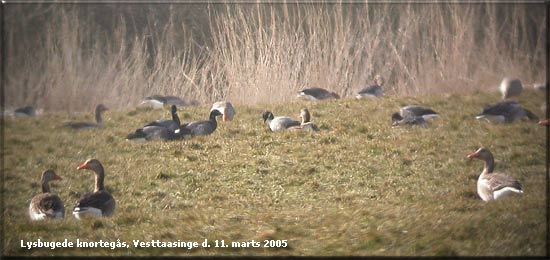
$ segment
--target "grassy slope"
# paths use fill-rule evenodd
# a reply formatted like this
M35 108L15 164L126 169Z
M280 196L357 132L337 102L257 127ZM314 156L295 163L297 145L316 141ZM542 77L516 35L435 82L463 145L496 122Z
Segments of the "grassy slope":
M493 125L473 119L485 105L499 101L497 93L476 93L469 96L410 98L387 98L376 101L341 100L315 103L298 102L267 107L277 115L298 116L300 108L307 106L322 131L318 133L269 133L263 127L260 117L265 108L236 106L238 114L233 122L222 125L212 136L177 142L157 142L141 144L125 141L124 137L140 125L155 119L170 117L167 110L108 111L106 115L106 127L99 131L76 132L58 127L67 116L54 115L25 120L7 119L5 126L5 187L3 191L5 202L5 255L370 255L541 255L545 253L545 129L529 121L510 125ZM20 249L20 240L35 240L39 238L47 241L68 239L122 241L159 239L165 241L199 241L208 240L242 241L270 239L288 239L290 247L282 250L217 248L199 249L101 249L79 250ZM93 188L92 172L75 170L79 164L91 156L99 159L106 169L106 188L116 197L118 210L114 218L78 222L70 213L75 200ZM467 161L466 156L482 145L489 147L496 157L496 169L518 178L524 186L525 195L485 204L476 195L476 180L483 166L481 161ZM65 180L54 183L53 190L66 202L67 216L63 221L34 223L28 220L27 209L30 198L39 192L39 173L53 167ZM428 128L390 128L390 115L401 106L414 103L429 106L443 115ZM542 118L543 95L527 90L519 101ZM180 110L184 122L206 118L208 108L204 106ZM78 118L91 120L91 116Z

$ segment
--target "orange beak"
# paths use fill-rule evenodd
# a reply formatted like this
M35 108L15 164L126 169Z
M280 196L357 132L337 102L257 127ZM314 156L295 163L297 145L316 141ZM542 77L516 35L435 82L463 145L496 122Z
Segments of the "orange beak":
M224 113L222 117L224 123L225 121L226 123L226 114Z
M87 165L88 166L86 162L81 165L77 167L77 170L86 169L87 169Z
M477 158L478 156L478 154L476 153L471 153L473 154L469 154L467 157L470 159Z
M63 180L61 176L56 175L54 178L54 180Z
M548 120L542 120L538 122L539 125L544 126L550 126L550 119L546 119Z

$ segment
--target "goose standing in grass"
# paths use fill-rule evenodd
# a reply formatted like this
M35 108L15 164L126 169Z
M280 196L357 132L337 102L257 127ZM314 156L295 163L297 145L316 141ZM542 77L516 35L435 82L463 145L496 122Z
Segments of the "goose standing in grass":
M92 170L95 174L95 187L93 192L85 194L76 204L73 209L73 215L78 219L82 219L87 216L94 217L108 217L113 215L115 211L116 203L111 194L105 190L104 183L104 177L105 175L103 165L96 159L87 159L84 163L77 167L77 170L81 170L85 169Z
M236 113L234 108L230 102L222 101L220 101L213 104L211 110L209 111L217 110L221 112L222 116L222 121L224 122L228 121L232 121Z
M419 106L415 105L410 105L408 106L402 107L399 112L392 114L392 120L393 122L401 120L406 117L422 117L425 121L439 117L439 114L433 110L432 109Z
M477 192L481 199L487 202L501 198L513 193L522 194L523 190L521 184L513 177L500 173L493 172L495 166L493 154L486 148L482 147L475 152L466 156L470 159L478 159L484 161L485 165L483 170L477 181Z
M374 84L372 85L367 86L361 89L356 96L356 99L370 98L374 98L383 97L384 94L382 89L383 81L382 77L380 75L376 75L375 77Z
M26 106L16 109L14 112L14 116L17 117L32 117L36 116L36 111L34 107L32 106Z
M99 128L103 126L103 122L102 117L103 112L108 110L108 108L102 104L98 104L100 105L97 105L95 111L95 115L96 123L86 122L69 122L64 124L65 127L69 127L73 129L79 130L80 129L86 129Z
M511 101L505 101L492 105L488 106L484 109L482 113L476 116L476 119L481 120L486 120L492 123L498 124L499 123L512 123L517 121L526 118L530 120L538 121L540 119L534 114L528 110L523 108L519 103Z
M293 119L289 117L274 117L273 113L269 111L267 111L263 113L262 117L264 121L264 122L272 132L282 131L291 127L298 126L298 128L301 124L300 122Z
M179 117L177 113L177 109L176 105L171 105L171 113L172 119L170 120L157 120L149 123L144 127L153 126L164 127L173 132L180 128L180 124L181 124Z
M209 120L201 121L197 121L189 123L182 125L181 126L182 131L189 132L193 136L204 136L212 134L217 128L217 122L216 120L217 116L221 116L222 114L219 110L215 109L211 111L209 116Z
M311 88L305 89L303 90L298 93L297 97L300 98L307 100L315 101L331 99L339 99L340 97L339 95L334 92L330 92L327 90L322 88L314 87L315 88Z
M61 199L57 195L50 193L50 189L49 182L53 180L62 180L62 178L56 174L53 170L47 170L42 173L41 179L41 183L42 193L37 195L32 198L29 207L29 213L31 220L35 220L55 219L64 218L65 208Z
M302 121L300 125L298 126L293 126L288 128L288 130L302 130L315 131L319 131L319 129L316 124L310 121L311 120L311 116L309 111L307 108L303 108L300 112L300 117Z
M515 78L508 78L508 77L503 79L499 87L499 89L502 94L502 99L504 100L506 99L519 97L521 93L523 88L522 84L520 80Z

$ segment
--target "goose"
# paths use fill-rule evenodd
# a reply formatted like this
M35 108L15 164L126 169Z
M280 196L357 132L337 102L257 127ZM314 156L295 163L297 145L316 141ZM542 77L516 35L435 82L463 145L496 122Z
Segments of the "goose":
M392 121L397 121L401 120L405 117L421 117L425 120L429 120L431 119L438 118L439 114L433 110L432 109L419 106L415 105L411 105L403 107L402 107L398 113L397 112L393 114L392 115Z
M498 199L513 193L522 194L523 190L521 184L513 177L500 173L493 172L495 166L493 154L485 147L481 147L475 152L466 156L470 159L476 159L483 160L485 164L484 168L477 181L477 192L481 199L486 202Z
M82 219L88 216L93 217L108 217L113 215L115 211L116 203L111 194L105 190L104 183L104 169L101 163L96 159L87 159L84 163L77 167L77 170L81 170L85 169L92 170L95 174L95 187L93 192L85 194L75 205L73 209L73 215L78 219Z
M193 136L204 136L212 134L216 129L217 127L217 123L216 118L217 116L221 116L222 114L219 110L215 109L211 111L209 116L209 120L201 121L197 121L181 125L182 131L188 132Z
M300 125L298 126L293 126L288 128L288 130L302 130L315 131L319 131L319 129L315 123L311 122L310 121L311 116L309 111L307 108L303 108L300 112L300 117L302 121Z
M36 116L36 111L34 107L32 106L26 106L16 109L14 112L14 116L17 117L32 117Z
M96 123L86 122L69 122L64 124L65 127L69 127L76 130L81 129L89 129L102 127L103 124L102 115L103 112L108 110L108 108L102 104L98 104L100 105L97 105L95 111L95 115Z
M413 126L428 127L428 124L426 120L422 116L406 115L405 117L401 117L398 113L394 113L392 116L392 126L395 127L404 126L406 125Z
M56 174L53 170L47 170L42 173L41 179L42 193L37 195L32 198L29 207L29 213L31 220L35 221L49 219L57 219L64 218L65 208L62 201L57 195L50 193L49 181L56 180L62 180L62 178Z
M126 140L131 141L143 142L148 141L158 140L167 141L175 140L188 139L191 137L191 130L179 128L175 130L171 130L165 127L159 126L146 126L136 130L134 133L130 134L126 137Z
M140 104L141 105L148 105L154 108L155 109L159 109L164 107L165 106L169 105L186 106L187 104L184 100L176 96L167 96L157 95L153 95L145 98L143 100Z
M223 122L230 121L232 121L234 117L236 114L235 110L230 102L223 101L219 101L214 103L210 111L217 110L221 112Z
M305 89L303 90L298 93L297 97L302 99L314 101L330 99L339 99L340 97L339 95L334 92L330 92L325 89L314 87L315 88L311 88Z
M521 93L523 88L522 84L520 80L515 78L511 78L505 77L502 81L499 87L499 89L502 94L502 98L503 100L516 97L519 97Z
M550 119L545 119L547 120L542 120L538 122L539 125L544 126L550 126Z
M356 99L369 98L375 98L382 97L384 94L382 89L383 81L382 77L380 75L376 75L375 77L374 84L369 86L367 86L361 89L356 96Z
M157 120L149 123L144 127L153 126L163 127L173 132L180 128L180 124L181 124L179 117L177 114L177 109L176 105L171 105L171 111L172 119L170 120Z
M293 119L289 117L274 117L273 113L269 111L265 111L262 116L264 121L267 125L269 129L273 132L281 131L289 128L295 126L300 126L301 124L300 122Z
M484 109L482 113L476 116L476 119L481 120L486 120L492 123L498 124L499 123L512 123L522 119L527 118L530 120L538 121L538 117L530 111L523 108L519 103L511 101L505 101L492 105L488 106Z

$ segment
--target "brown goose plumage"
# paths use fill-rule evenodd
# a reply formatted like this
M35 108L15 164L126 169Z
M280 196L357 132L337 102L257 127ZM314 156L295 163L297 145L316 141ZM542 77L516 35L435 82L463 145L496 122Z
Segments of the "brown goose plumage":
M97 217L108 217L114 214L116 205L115 201L111 194L106 191L104 185L104 169L100 162L96 159L89 159L77 168L78 170L87 169L91 170L95 172L95 188L93 192L85 194L76 204L73 209L73 214L78 220L86 216Z
M41 181L42 193L37 195L32 198L29 207L29 215L32 220L39 220L60 218L64 218L65 209L62 201L57 195L50 193L49 181L56 180L62 180L62 178L56 174L53 170L47 170L42 173Z

